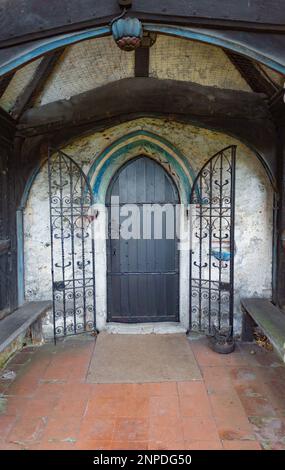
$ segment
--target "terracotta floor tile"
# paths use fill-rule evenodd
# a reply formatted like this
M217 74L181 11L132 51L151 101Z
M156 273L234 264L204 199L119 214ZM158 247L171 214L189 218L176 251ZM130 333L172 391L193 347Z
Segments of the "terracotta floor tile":
M185 445L185 450L222 450L223 448L221 441L217 440L215 441L194 441L186 442Z
M115 426L114 430L113 441L125 441L123 442L137 441L141 442L143 441L147 441L149 437L149 419L135 419L121 418L117 418L115 422Z
M9 387L8 392L7 390L7 395L11 396L32 397L36 392L39 385L39 381L40 380L35 377L31 378L31 377L27 375L28 376L21 377L21 379L16 379Z
M237 394L233 391L229 392L218 394L214 394L210 395L210 401L212 408L213 412L213 416L218 418L227 420L231 419L233 420L238 419L242 416L246 417L246 414Z
M189 381L185 382L178 382L177 385L178 392L179 396L183 396L184 395L188 396L195 397L195 398L201 395L207 395L205 385L203 381Z
M139 418L147 418L150 414L150 398L143 396L137 396L137 397L126 399L120 413L117 417Z
M176 382L162 382L160 383L152 383L134 384L134 393L137 395L145 395L151 397L167 396L169 397L173 395L177 395L178 391Z
M11 430L16 421L16 416L2 415L0 415L0 442L5 440L5 439Z
M255 368L246 366L244 367L236 367L230 368L229 372L234 385L243 385L249 383L255 383L258 379L258 370Z
M75 450L75 445L74 443L64 442L55 442L43 441L41 442L36 444L30 445L28 445L27 450Z
M113 439L115 424L115 419L98 417L93 417L86 415L81 424L79 436L79 442L87 440L104 441L110 441Z
M100 417L113 418L123 416L125 415L127 402L126 398L116 397L104 397L95 395L95 397L90 398L88 402L86 413L87 417Z
M13 450L14 451L18 450L22 450L26 449L25 445L15 444L10 443L5 441L6 442L1 442L0 440L0 450L3 451Z
M21 416L23 417L18 418L9 433L6 439L8 443L23 443L33 441L33 442L41 440L45 428L47 424L47 420L45 418L33 417L25 417Z
M114 441L110 443L110 445L109 449L112 450L139 450L137 451L144 450L148 450L148 441L140 441L142 442L136 441L121 441L123 442L118 441Z
M42 398L43 397L45 399L51 397L51 396L59 398L63 396L67 391L68 390L64 387L65 383L50 381L52 382L43 382L41 381L34 395L33 394L33 398L38 399Z
M18 416L23 415L29 405L32 401L32 398L28 397L14 396L7 396L6 398L5 396L5 401L4 414L9 415Z
M197 417L207 417L212 416L212 409L210 403L209 397L206 390L204 382L196 382L192 381L194 382L180 383L178 385L179 398L180 408L180 412L181 416L186 417L196 416Z
M191 417L187 418L182 418L182 422L183 428L184 438L186 442L195 441L218 441L219 437L215 422L213 418L204 418Z
M70 415L63 418L62 416L56 417L52 417L48 418L48 421L45 429L43 433L42 440L49 442L76 442L79 434L81 422L78 417L74 417L72 414L72 411L70 411Z
M119 397L123 398L134 395L135 393L135 388L136 384L94 384L93 388L91 392L92 397L115 398Z
M205 384L206 389L209 394L215 393L216 394L223 393L233 389L233 385L229 371L229 368L220 366L210 367L212 366L206 366L202 368L202 373Z
M34 398L30 398L26 405L22 410L22 416L28 419L31 417L37 418L38 417L46 417L51 416L54 412L59 401L59 397L51 395L49 396L40 397ZM66 398L65 401L66 403Z
M223 445L224 449L229 450L261 450L261 448L260 444L256 441L240 441L233 440L229 441L223 441Z
M150 416L168 416L179 417L180 413L180 406L178 396L174 396L167 397L169 396L154 396L150 397Z
M54 359L52 363L49 365L42 378L45 380L58 380L67 381L71 376L73 372L73 370L72 366L64 361L57 361L57 359Z
M165 450L172 450L177 451L181 450L181 451L185 450L185 445L184 441L175 442L165 441L166 442L160 441L150 441L149 444L148 449L151 450L156 450L160 451Z
M240 416L239 418L231 419L215 418L216 426L217 427L219 436L221 440L256 440L253 427L249 421L246 416Z
M76 397L72 395L68 395L68 400L65 395L56 400L54 406L50 410L50 415L58 419L62 416L63 417L71 415L79 418L83 417L87 411L88 397L83 394L78 394Z
M269 400L265 397L247 397L241 394L240 399L246 414L249 416L259 416L263 417L267 416L269 417L273 417L277 415L277 413L272 405Z
M78 450L91 450L95 451L100 450L110 450L111 448L111 443L110 441L92 440L78 440L75 444L75 449Z
M223 366L223 360L222 355L217 354L208 347L207 342L203 341L195 341L191 343L191 347L193 351L197 361L200 366Z
M180 418L168 416L160 417L162 416L151 416L149 422L149 438L151 441L162 442L178 442L183 441L184 438L182 422Z

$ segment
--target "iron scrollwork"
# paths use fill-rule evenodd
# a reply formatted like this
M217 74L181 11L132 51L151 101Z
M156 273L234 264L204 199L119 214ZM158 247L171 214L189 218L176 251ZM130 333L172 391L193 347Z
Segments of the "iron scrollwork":
M74 160L60 150L52 151L50 148L48 163L50 214L51 248L54 334L55 338L95 330L95 291L94 242L92 220L90 214L92 210L93 197L91 189L84 173Z
M204 166L195 179L192 189L190 198L192 219L192 244L190 252L190 329L212 334L214 328L219 330L226 328L231 332L233 328L234 270L234 233L235 175L236 147L230 146L215 154Z

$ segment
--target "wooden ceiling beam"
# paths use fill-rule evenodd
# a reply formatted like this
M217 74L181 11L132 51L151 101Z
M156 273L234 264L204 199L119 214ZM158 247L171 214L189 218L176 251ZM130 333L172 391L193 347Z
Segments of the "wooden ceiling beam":
M14 73L10 73L1 78L0 81L0 99L3 96L11 81L14 75Z
M228 50L223 50L229 59L253 91L257 93L263 93L270 97L271 97L278 91L279 87L268 80L266 78L251 60L241 55Z
M43 57L32 79L31 80L18 97L15 104L12 109L11 114L14 119L18 120L26 110L32 107L40 93L43 89L47 81L51 75L59 59L63 53L63 50L59 50L54 52Z

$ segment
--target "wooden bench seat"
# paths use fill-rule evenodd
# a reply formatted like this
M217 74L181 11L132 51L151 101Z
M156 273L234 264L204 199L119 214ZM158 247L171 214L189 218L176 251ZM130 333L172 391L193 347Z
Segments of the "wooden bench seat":
M42 339L41 330L41 317L51 308L52 304L50 301L36 301L34 302L28 302L0 321L0 367L9 357L15 350L19 349L19 345L16 345L17 339L25 335L31 328L31 336L32 342L38 342Z
M243 313L243 326L242 339L246 341L253 341L253 329L257 324L271 342L274 348L285 363L285 313L271 303L268 299L260 298L245 298L241 300L241 304Z

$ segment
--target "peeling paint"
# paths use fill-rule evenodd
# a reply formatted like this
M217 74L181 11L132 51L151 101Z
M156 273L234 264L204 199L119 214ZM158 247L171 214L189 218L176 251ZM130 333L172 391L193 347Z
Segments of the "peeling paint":
M261 163L253 152L240 142L222 133L164 119L150 118L140 118L75 140L64 149L83 169L86 174L108 146L129 133L140 131L149 132L167 140L188 159L190 165L196 174L212 155L228 145L237 145L236 218L235 234L236 244L235 267L235 333L239 333L241 328L240 298L254 296L271 297L272 269L272 236L273 192L269 180ZM48 188L47 168L45 165L36 178L32 187L24 214L25 264L25 294L27 300L42 300L51 298L50 247ZM106 255L104 245L96 244L96 296L98 317L103 325L106 311ZM52 336L52 316L50 312L44 319L44 336ZM180 303L187 315L187 292L180 289ZM184 286L189 282L186 264L182 275ZM152 157L159 158L159 153Z

